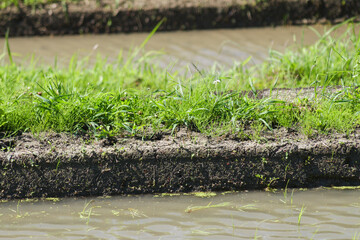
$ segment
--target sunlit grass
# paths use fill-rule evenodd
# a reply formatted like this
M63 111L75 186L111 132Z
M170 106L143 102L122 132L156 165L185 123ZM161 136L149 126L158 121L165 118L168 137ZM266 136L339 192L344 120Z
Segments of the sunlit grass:
M36 6L41 4L56 3L64 3L79 2L84 0L1 0L0 5L0 9L5 8L11 6L17 6L21 5L30 6Z
M356 88L359 84L360 60L360 39L355 30L359 25L349 24L348 31L338 39L334 39L328 32L314 45L283 53L272 53L269 61L252 68L246 68L246 62L235 64L232 69L219 71L214 68L206 72L199 72L189 77L185 77L177 72L171 73L157 65L153 54L142 51L144 46L156 29L149 36L139 48L133 50L125 60L121 54L116 62L110 63L99 57L91 67L87 63L89 59L77 60L75 55L67 68L17 64L7 58L11 58L11 42L8 42L0 60L0 131L9 134L26 131L33 132L51 131L60 132L69 132L77 134L90 133L97 137L106 137L120 134L133 135L167 130L173 132L180 126L209 135L231 133L242 137L244 129L249 128L261 131L266 129L271 130L283 127L292 128L309 136L336 132L349 134L360 125L360 91ZM306 99L294 99L290 102L276 99L256 99L240 93L244 90L256 93L261 88L286 87L330 86L341 84L344 88L334 95L327 94L317 101Z

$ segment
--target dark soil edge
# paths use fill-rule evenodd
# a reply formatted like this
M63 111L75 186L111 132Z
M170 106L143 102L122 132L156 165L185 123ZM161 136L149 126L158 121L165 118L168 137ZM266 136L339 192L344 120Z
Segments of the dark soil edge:
M257 140L248 140L230 136L212 138L182 129L173 136L166 134L159 135L158 140L150 141L132 138L115 138L111 140L91 141L83 137L77 137L64 134L49 134L38 137L28 134L24 134L10 138L0 139L0 199L39 197L90 196L105 195L158 193L169 192L212 191L244 190L272 188L284 188L288 182L288 187L297 188L327 186L360 186L360 130L348 136L343 135L321 136L315 139L308 139L288 129L280 129L273 132L262 132Z
M197 5L195 0L193 4L186 3L181 5L182 1L176 6L164 6L144 9L128 8L120 8L112 10L107 8L65 5L48 4L35 11L30 7L21 6L17 8L13 7L0 10L0 36L4 36L8 27L10 31L10 36L57 35L69 34L138 32L151 31L162 18L166 17L167 21L158 29L160 31L205 29L272 26L287 24L311 24L319 22L333 22L342 21L351 17L359 17L360 11L360 2L356 0L301 0L297 1L291 0L280 0L258 1L258 3L234 3L230 6L218 5Z

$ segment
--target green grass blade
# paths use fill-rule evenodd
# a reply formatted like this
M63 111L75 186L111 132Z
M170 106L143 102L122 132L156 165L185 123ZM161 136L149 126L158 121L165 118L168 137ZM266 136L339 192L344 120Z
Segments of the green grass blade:
M158 29L163 23L164 22L166 21L166 18L163 18L155 27L151 32L142 43L139 48L142 49L144 48L147 43L151 38L157 31Z
M5 42L8 55L10 63L13 64L13 60L11 52L9 42L9 38L8 40L9 36L9 28L8 28L5 35Z

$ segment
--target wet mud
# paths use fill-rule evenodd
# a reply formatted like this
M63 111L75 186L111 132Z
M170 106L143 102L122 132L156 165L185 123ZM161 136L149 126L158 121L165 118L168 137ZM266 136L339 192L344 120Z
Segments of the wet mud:
M360 2L356 0L349 0L345 1L339 0L265 0L261 1L249 0L237 0L233 1L221 0L216 1L200 0L176 0L166 1L156 0L144 1L140 0L130 1L122 1L90 0L77 3L56 3L33 6L25 6L21 4L17 7L13 6L0 10L0 36L4 36L7 29L10 28L10 36L58 35L71 34L137 32L147 32L152 30L161 19L166 18L167 20L159 29L159 31L207 29L270 26L296 24L332 23L340 22L352 17L358 17L360 12Z

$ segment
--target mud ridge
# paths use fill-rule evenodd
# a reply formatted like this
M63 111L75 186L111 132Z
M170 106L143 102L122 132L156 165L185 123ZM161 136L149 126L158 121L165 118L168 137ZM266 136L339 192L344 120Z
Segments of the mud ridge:
M242 190L291 187L302 188L307 187L360 185L360 128L348 135L340 134L318 135L310 139L293 129L280 128L272 131L255 132L244 129L240 135L228 134L212 137L180 128L173 136L168 132L159 132L150 136L130 137L114 137L96 140L86 136L77 136L69 134L44 133L37 135L25 133L10 137L0 132L0 199L39 197L90 196L105 195L173 192ZM332 94L338 95L340 90L346 90L339 86L325 88L267 89L256 92L242 92L250 97L265 98L273 98L289 101L300 98L315 102L320 97L328 97Z
M88 0L75 4L59 3L45 4L37 6L26 6L10 7L0 10L0 36L4 36L8 27L10 31L10 36L56 35L71 34L137 32L151 31L161 19L166 18L166 22L160 27L159 31L205 29L249 27L270 26L289 24L311 24L321 22L335 23L353 17L358 17L360 12L360 2L356 0L265 0L261 1L251 0L236 0L232 1L222 0L213 1L205 0L170 0L166 1L158 0L136 0L132 1L124 0L116 4L109 0Z
M163 132L157 140L144 140L132 138L113 138L110 142L106 139L96 140L65 134L48 133L37 136L25 133L15 137L4 138L0 140L0 199L40 197L90 196L105 195L158 193L169 192L214 191L276 188L293 187L297 188L327 186L360 185L360 130L348 136L342 135L320 136L314 139L308 139L290 129L278 129L271 132L262 132L257 139L244 138L240 139L235 136L208 137L200 134L181 129L174 136Z

